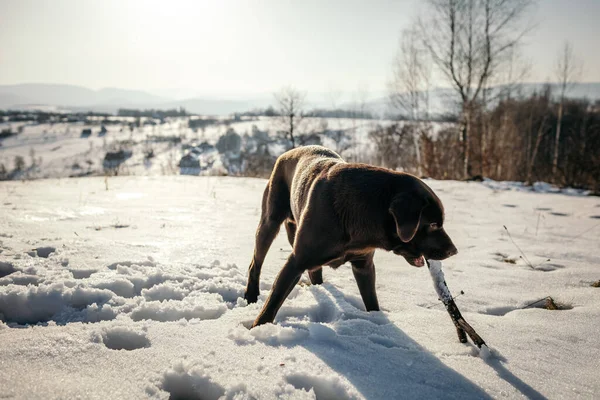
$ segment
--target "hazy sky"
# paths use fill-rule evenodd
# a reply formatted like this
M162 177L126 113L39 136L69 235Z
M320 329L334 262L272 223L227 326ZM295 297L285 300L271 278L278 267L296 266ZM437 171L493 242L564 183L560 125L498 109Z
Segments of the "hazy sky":
M407 25L420 9L421 2L414 0L339 1L327 0L170 1L128 0L0 0L0 84L35 82L76 84L92 88L115 87L146 90L180 88L208 95L258 94L271 92L284 85L291 84L306 91L325 92L366 90L383 91L390 74L390 64L396 48L400 30ZM600 0L541 0L532 16L538 27L527 37L523 55L534 65L528 81L543 81L552 76L556 53L565 40L570 40L584 63L583 81L600 81Z

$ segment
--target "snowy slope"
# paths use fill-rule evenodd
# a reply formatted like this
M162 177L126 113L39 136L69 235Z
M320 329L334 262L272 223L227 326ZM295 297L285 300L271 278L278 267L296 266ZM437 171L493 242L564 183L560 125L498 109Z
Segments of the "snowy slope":
M131 151L133 155L122 163L118 175L170 175L180 173L179 160L189 152L190 148L204 142L214 145L231 128L243 138L252 137L256 129L273 140L268 150L275 156L281 154L287 148L275 140L282 127L280 119L268 117L249 118L238 121L226 120L195 130L188 127L188 118L170 118L163 124L149 126L145 125L131 130L128 125L135 118L119 117L110 117L115 123L105 125L106 133L101 134L101 118L96 124L74 123L44 123L0 122L0 129L23 132L0 141L0 169L4 166L7 171L13 170L16 157L23 157L26 167L11 179L62 178L76 176L93 176L104 175L103 160L107 152L113 152L121 149ZM379 126L386 126L395 122L388 120L333 118L304 118L297 129L304 134L317 133L324 146L335 150L348 160L375 164L379 159L374 142L368 134ZM228 154L208 152L203 155L215 161L198 173L205 175L223 175L229 161L239 159L240 153ZM452 124L434 122L431 126L431 134L435 137L441 130L449 128ZM330 134L335 132L344 132L337 144ZM91 135L82 138L83 129L91 129ZM148 150L152 150L153 158L144 157ZM243 139L242 149L252 140Z
M23 157L26 163L25 169L17 178L37 179L42 178L61 178L86 175L104 175L103 160L106 152L124 149L132 151L133 156L122 163L119 175L168 175L179 173L178 161L189 152L189 146L195 146L205 141L214 146L230 127L242 136L252 134L254 128L267 133L273 139L281 126L275 118L263 117L224 124L215 124L196 130L188 128L188 118L172 118L163 124L152 126L143 126L131 131L128 125L134 118L116 118L120 123L105 125L107 133L102 136L100 119L96 125L81 123L0 123L0 129L9 129L16 132L20 128L23 132L0 141L0 163L10 172L14 167L14 159L18 156ZM324 124L330 130L344 131L348 136L349 146L341 155L367 162L375 159L372 142L368 138L369 132L379 124L388 125L392 121L312 118L305 118L300 125L302 132L322 132ZM219 160L212 167L201 173L209 175L223 174L223 163ZM339 151L333 140L323 137L323 144ZM281 146L269 149L277 155L286 150ZM91 136L82 138L80 133L85 129L91 129ZM154 157L146 160L144 155L149 149L153 149ZM434 124L434 131L439 130L444 124ZM227 156L217 154L218 158ZM33 153L35 165L31 157Z
M465 291L456 301L464 316L493 349L491 359L478 358L474 345L459 344L453 324L438 300L426 268L413 268L399 257L379 251L375 256L381 312L366 313L349 267L324 270L325 285L311 287L304 278L281 309L275 324L248 330L290 248L283 233L275 240L263 269L260 303L248 306L241 300L265 181L258 179L172 176L108 178L93 178L0 183L0 315L0 393L7 398L192 398L267 399L522 398L594 398L600 391L600 336L600 289L589 286L600 278L600 199L516 190L511 185L428 181L446 205L446 228L459 249L458 255L444 262L445 278L453 294ZM565 310L548 311L539 304L521 308L548 295ZM505 225L534 268L528 266L502 226Z

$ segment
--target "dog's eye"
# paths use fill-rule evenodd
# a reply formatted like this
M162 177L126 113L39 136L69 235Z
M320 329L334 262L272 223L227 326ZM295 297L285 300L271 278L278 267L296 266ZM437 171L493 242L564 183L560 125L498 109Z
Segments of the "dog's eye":
M435 230L439 229L439 227L437 223L432 223L428 226L430 226L430 229Z

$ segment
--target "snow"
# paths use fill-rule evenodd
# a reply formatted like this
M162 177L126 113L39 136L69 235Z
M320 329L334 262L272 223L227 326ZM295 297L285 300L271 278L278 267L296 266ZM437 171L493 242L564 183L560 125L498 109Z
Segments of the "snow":
M512 181L495 181L484 177L483 185L484 185L496 191L503 190L508 190L543 193L560 193L575 196L587 195L591 192L589 190L570 188L561 188L555 185L545 182L534 182L530 185L525 184L524 182Z
M250 153L257 150L257 138L270 140L268 148L270 154L275 157L289 148L287 143L276 140L282 127L279 119L267 117L236 119L221 118L201 128L192 128L188 126L190 118L167 118L163 124L130 128L129 124L136 119L124 117L109 117L108 123L99 118L90 117L87 121L66 123L0 122L0 129L8 129L22 132L0 141L0 163L13 179L61 178L77 176L101 176L107 173L114 175L114 169L104 170L104 157L108 153L124 152L106 165L118 170L118 175L138 175L147 176L180 174L217 176L230 174L235 175L240 173L240 152L225 151L221 153L214 147L230 128L243 138L242 148ZM374 162L379 159L368 133L380 126L386 126L395 122L390 120L331 118L303 118L297 132L309 135L316 134L324 145L339 152L344 158L362 162ZM433 137L453 124L433 122L431 133ZM145 194L133 191L125 191L119 194L118 200L125 201ZM79 216L63 209L61 213L52 213L54 219L73 219ZM13 172L16 156L22 157L25 162L24 168L20 171ZM103 213L102 209L92 208L80 208L76 213ZM185 156L191 156L190 164L178 165ZM82 130L91 130L91 135L82 137ZM50 215L40 215L35 217L47 219ZM106 128L106 133L101 133L101 127ZM146 157L151 152L153 157Z
M23 130L19 134L2 140L0 144L0 162L9 172L13 169L15 156L22 156L27 164L25 170L14 178L54 178L91 175L104 175L103 160L106 153L120 149L133 152L119 167L119 175L156 175L189 174L188 168L179 168L178 163L187 152L186 146L197 146L204 142L214 146L230 127L241 136L250 135L256 130L275 138L280 125L277 119L262 117L255 119L229 120L221 119L202 128L188 128L188 118L170 118L163 124L149 126L145 124L130 131L131 118L110 117L113 123L102 125L102 120L72 123L32 123L0 122L0 129ZM303 133L322 132L324 124L330 130L341 130L350 135L344 141L351 140L352 149L347 149L354 154L372 154L372 145L368 140L368 133L379 124L387 125L393 122L373 120L304 118L300 128ZM213 149L202 152L199 157L203 175L224 175L229 156ZM271 143L268 150L274 155L282 154L286 148L279 143ZM126 190L118 200L124 200L141 194ZM321 135L325 145L336 147L335 141L325 135ZM81 131L91 129L91 136L81 137ZM153 152L153 157L147 160L144 155L150 148ZM64 214L58 218L73 218L77 216ZM100 134L101 126L105 126L107 133Z
M324 270L324 285L311 285L304 276L281 308L275 323L248 330L265 300L274 278L291 251L284 232L277 237L264 264L259 303L249 305L242 299L265 179L173 176L165 177L109 177L107 190L103 177L0 182L0 392L5 398L83 398L368 399L415 398L594 398L599 391L600 339L597 334L600 311L599 289L590 285L599 279L600 199L546 190L514 189L515 185L427 180L446 206L446 228L460 252L444 262L445 279L454 292L465 291L455 300L465 318L491 348L459 343L452 323L425 270L412 268L400 257L380 251L376 252L377 290L382 312L366 312L349 266ZM544 301L527 306L550 295L561 310L546 310Z
M225 394L225 389L220 385L212 381L210 376L205 373L204 368L198 366L190 368L182 363L178 363L171 369L165 372L161 386L162 389L170 393L170 398L179 399L198 399L217 400Z
M482 359L487 360L488 360L492 357L492 353L488 346L484 344L481 347L479 350L479 355Z

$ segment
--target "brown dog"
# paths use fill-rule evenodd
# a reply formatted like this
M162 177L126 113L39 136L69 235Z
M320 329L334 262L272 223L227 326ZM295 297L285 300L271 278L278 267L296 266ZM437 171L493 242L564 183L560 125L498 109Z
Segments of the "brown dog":
M443 228L444 210L440 201L430 188L414 176L368 165L347 163L335 152L320 146L305 146L288 151L278 158L263 196L261 219L257 230L254 256L250 266L245 298L250 304L257 301L261 268L268 250L284 221L289 241L294 249L273 284L272 291L253 326L273 321L280 307L300 278L303 272L308 271L312 284L322 284L322 265L335 268L349 261L367 311L379 310L375 287L374 251L379 248L402 255L410 265L421 267L425 264L425 258L441 260L456 254L457 250Z

